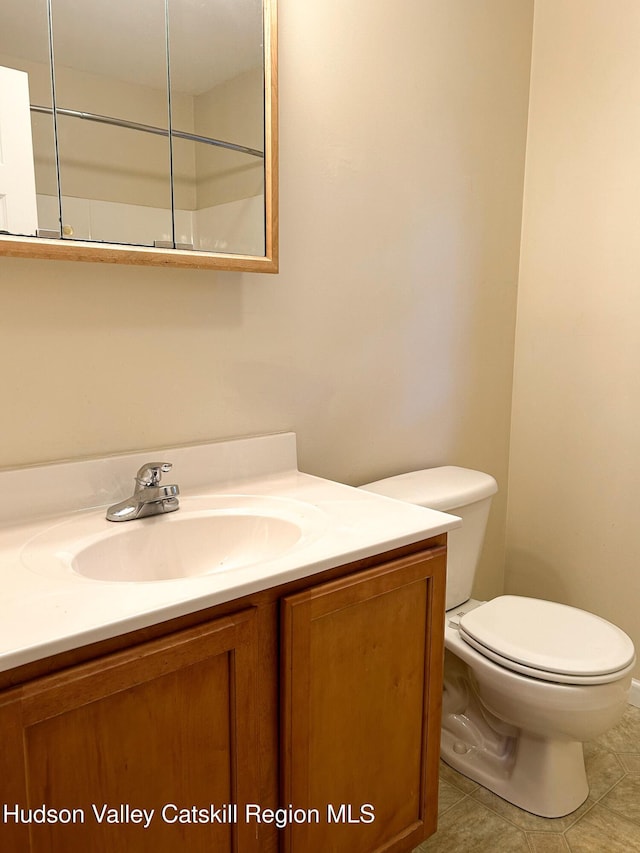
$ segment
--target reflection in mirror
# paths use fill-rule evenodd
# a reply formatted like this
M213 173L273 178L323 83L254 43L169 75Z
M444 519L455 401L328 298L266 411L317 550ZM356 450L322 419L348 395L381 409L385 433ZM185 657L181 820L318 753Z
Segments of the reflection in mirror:
M79 3L75 0L0 0L0 140L7 149L7 126L14 132L20 98L24 129L18 149L30 152L18 191L5 188L0 162L0 233L57 238L32 242L34 256L83 258L82 250L70 248L74 241L141 247L144 255L97 249L85 259L277 271L275 40L276 0L113 0L108 3ZM0 237L0 254L30 254L29 244ZM3 210L14 210L11 195L32 211L28 217L9 222ZM171 256L154 253L168 247L184 251ZM38 214L33 202L33 171ZM217 254L227 259L216 264Z
M74 0L51 0L55 91L62 217L66 235L75 239L153 245L154 241L171 240L172 232L169 138L114 124L75 117L72 112L107 117L116 121L141 123L168 130L169 122L164 0L147 0L132 7L129 2L79 3Z
M0 231L16 234L36 236L41 221L46 218L50 232L44 236L60 237L60 218L53 118L51 112L53 102L47 6L46 0L20 0L19 4L5 0L0 3L0 143ZM48 113L30 113L29 102L43 104ZM36 208L34 212L34 188Z
M213 3L208 0L168 0L168 22L172 117L172 128L191 132L197 139L173 139L176 208L189 215L192 227L191 238L194 248L207 251L253 255L265 255L264 82L262 0L236 0L232 3ZM178 115L175 104L190 105L190 114Z

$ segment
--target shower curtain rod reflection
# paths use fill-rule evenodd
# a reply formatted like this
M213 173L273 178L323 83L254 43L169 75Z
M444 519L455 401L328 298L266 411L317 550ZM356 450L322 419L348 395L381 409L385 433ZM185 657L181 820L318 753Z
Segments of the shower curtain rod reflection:
M56 114L144 132L169 138L169 130L149 125L102 115L60 108L56 108ZM173 137L206 144L227 149L257 157L264 158L264 153L256 149L212 138L175 130L171 130L171 136ZM32 112L53 115L53 108L36 105L29 105Z

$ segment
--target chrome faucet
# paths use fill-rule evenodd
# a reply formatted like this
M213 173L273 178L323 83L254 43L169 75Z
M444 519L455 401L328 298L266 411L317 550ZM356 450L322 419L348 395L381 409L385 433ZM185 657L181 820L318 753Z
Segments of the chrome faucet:
M171 470L173 463L158 463L154 462L146 464L139 469L135 479L135 488L132 497L109 507L106 514L107 520L118 522L131 520L175 511L179 509L179 502L177 497L179 490L178 485L161 485L162 474Z

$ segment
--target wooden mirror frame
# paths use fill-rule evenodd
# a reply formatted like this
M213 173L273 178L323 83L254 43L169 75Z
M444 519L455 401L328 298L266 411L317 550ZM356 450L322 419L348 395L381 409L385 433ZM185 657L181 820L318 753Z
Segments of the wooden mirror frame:
M278 273L278 127L277 0L263 0L264 41L265 173L265 256L257 256L112 244L105 245L66 238L48 239L0 234L0 256L108 263L133 265L271 273Z

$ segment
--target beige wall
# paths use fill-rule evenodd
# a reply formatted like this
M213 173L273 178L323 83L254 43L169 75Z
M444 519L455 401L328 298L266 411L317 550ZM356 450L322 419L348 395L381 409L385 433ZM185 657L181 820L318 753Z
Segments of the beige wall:
M304 3L280 0L281 213L281 273L276 276L133 268L0 258L0 386L2 397L0 464L6 466L276 430L298 432L301 469L352 483L422 466L447 463L475 466L495 474L501 484L477 595L492 595L502 591L505 499L509 437L514 325L527 102L532 0L405 0L401 5L357 0Z
M636 0L536 0L515 370L506 587L509 592L549 598L594 611L623 627L640 647L640 526L637 515L637 495L640 477L640 249L638 208L640 196L640 52L640 6Z

